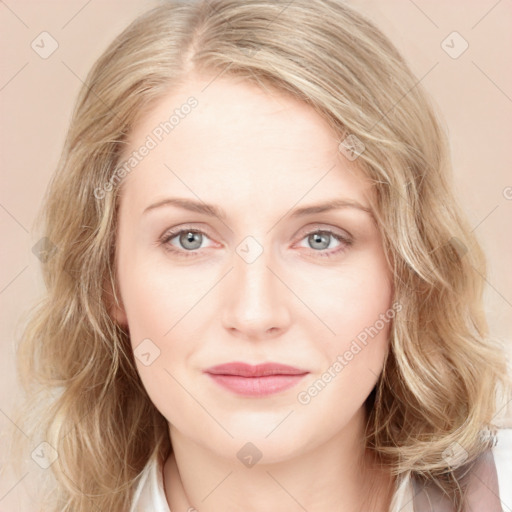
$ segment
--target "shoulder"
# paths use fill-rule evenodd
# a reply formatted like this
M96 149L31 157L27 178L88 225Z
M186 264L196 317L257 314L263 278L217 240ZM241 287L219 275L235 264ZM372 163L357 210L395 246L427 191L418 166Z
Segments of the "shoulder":
M502 502L505 511L512 510L512 427L499 429L496 436L497 440L496 444L492 449L493 456L497 474L500 498Z
M471 469L467 475L468 493L466 497L467 501L465 510L476 510L512 512L512 428L501 428L496 433L496 442L492 449L486 451L471 464ZM390 510L392 512L437 511L453 511L451 504L435 485L426 485L409 474L399 481Z
M139 476L137 485L134 493L130 512L171 512L167 503L164 489L163 478L163 465L155 456L149 460L141 474Z

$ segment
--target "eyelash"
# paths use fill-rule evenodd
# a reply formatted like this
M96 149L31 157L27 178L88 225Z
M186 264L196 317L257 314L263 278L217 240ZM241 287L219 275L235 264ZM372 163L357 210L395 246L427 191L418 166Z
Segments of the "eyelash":
M169 243L169 241L184 232L191 232L205 235L209 237L208 233L202 230L195 228L182 227L180 229L168 231L163 235L159 241L159 244L163 246L165 250L169 252L185 258L194 257L198 256L199 249L195 251L187 251L173 248ZM339 254L345 251L353 244L353 240L329 229L314 229L305 234L301 239L302 240L315 233L327 233L343 244L343 245L329 252L325 252L326 250L315 251L312 249L319 257L326 258L330 258Z

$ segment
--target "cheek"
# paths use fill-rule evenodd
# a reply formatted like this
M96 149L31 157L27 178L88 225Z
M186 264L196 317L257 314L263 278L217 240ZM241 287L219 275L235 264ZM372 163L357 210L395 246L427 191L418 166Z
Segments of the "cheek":
M208 297L201 301L212 285L203 273L173 268L168 265L157 265L154 261L149 264L134 257L131 261L120 259L119 272L120 289L129 328L131 343L138 372L145 388L151 400L160 412L170 421L175 421L176 410L181 415L197 415L197 406L186 392L196 395L199 391L193 388L194 384L187 381L186 371L190 364L190 359L197 347L193 340L200 339L196 332L198 315L208 314L204 311L208 306Z
M394 311L389 311L392 305L393 290L392 277L387 265L384 254L378 250L358 254L350 264L342 265L325 279L309 287L308 300L329 329L325 328L322 338L326 342L327 352L332 356L347 349L350 342L377 322L377 331L383 331L381 336L374 335L375 341L374 345L378 345L381 339L387 339L389 328L389 321L382 323L381 316L388 312L391 316ZM361 337L363 342L365 337L363 333Z
M388 338L390 323L393 314L392 305L392 287L386 273L368 269L360 272L358 276L353 276L351 280L344 282L339 293L340 297L337 319L335 323L336 339L334 343L338 351L350 348L345 344L357 340L363 346L370 348L370 352L378 347Z
M397 304L392 304L393 290L391 275L387 267L383 253L372 253L367 258L363 257L349 269L341 271L330 280L322 290L322 294L310 295L319 314L331 330L323 329L325 333L319 340L317 348L323 352L324 362L321 371L314 375L302 386L297 395L297 401L309 411L315 410L315 414L333 415L333 420L337 423L348 415L353 414L364 402L375 385L382 370L389 347L389 336L393 321L401 307Z
M186 316L200 300L201 296L207 291L204 279L200 280L200 274L191 270L189 271L178 268L149 259L145 262L140 258L135 257L132 262L124 264L120 270L121 293L125 310L129 325L133 345L141 337L154 337L163 341L170 339L176 326L180 327L186 323Z

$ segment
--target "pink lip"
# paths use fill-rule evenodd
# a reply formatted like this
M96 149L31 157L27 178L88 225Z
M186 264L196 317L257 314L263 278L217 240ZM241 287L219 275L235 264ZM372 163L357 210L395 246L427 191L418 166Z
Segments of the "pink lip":
M208 368L205 372L218 384L238 394L248 396L264 396L283 391L297 384L309 372L304 370L289 366L275 363L265 363L254 366L239 362L233 362Z

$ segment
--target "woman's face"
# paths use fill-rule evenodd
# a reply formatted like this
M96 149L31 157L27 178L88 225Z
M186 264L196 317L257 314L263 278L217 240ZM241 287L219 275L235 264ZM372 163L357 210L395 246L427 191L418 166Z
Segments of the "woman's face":
M231 78L195 79L166 97L147 113L132 133L123 158L137 158L137 163L124 179L120 205L117 248L118 278L122 307L115 312L117 321L128 326L138 371L152 401L170 423L170 433L222 455L236 455L246 442L252 442L269 462L286 459L361 427L365 401L378 379L388 347L388 336L392 315L392 283L379 232L370 214L371 187L354 165L338 150L339 141L323 120L310 107L284 95L265 92L255 86ZM251 376L236 365L215 371L212 367L234 362L250 365L273 363L295 367L294 375L272 366L270 375ZM331 209L316 206L339 200L339 207Z

